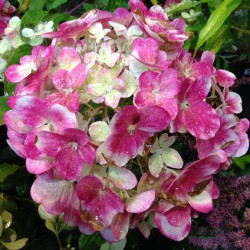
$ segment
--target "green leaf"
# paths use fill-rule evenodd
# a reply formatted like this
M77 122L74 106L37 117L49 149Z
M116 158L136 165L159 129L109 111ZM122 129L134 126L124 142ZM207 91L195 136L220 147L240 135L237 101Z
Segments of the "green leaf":
M233 158L233 163L241 169L244 170L246 167L246 165L244 161L241 157L236 157L238 158Z
M242 0L224 0L212 13L209 18L206 24L200 32L199 35L197 43L195 49L195 54L199 48L213 35L217 32L228 17L232 12L233 11L238 7Z
M116 243L110 243L106 242L101 245L100 250L123 250L125 248L126 244L126 238L123 238L122 240Z
M5 113L10 109L8 105L7 104L8 97L4 96L0 96L0 125L3 125L4 124L3 119Z
M0 244L1 242L3 246L4 245L7 249L14 250L20 249L24 247L28 239L29 238L24 238L13 242L5 242L0 240Z
M7 176L8 176L16 172L19 168L19 166L14 164L13 164L3 163L5 164L1 164L0 167L0 182L3 182Z
M213 36L208 39L206 46L206 50L209 50L215 53L217 53L226 40L228 36L229 29L229 25L227 24L223 24L219 30L219 31L214 34Z
M104 241L104 240L100 234L101 233L96 233L91 235L87 235L81 234L81 236L79 238L78 245L78 249L81 250L94 250L99 249L101 245Z
M169 15L177 12L181 12L185 10L190 10L188 9L193 8L200 4L205 3L207 3L212 1L214 0L203 0L199 1L191 2L185 1L184 3L184 1L178 4L175 4L170 7L170 9L167 9L167 14L169 14Z
M46 228L51 231L55 234L57 234L57 229L56 231L55 225L53 221L49 219L46 219L45 224Z
M86 11L91 10L95 8L93 4L87 3L83 3L83 6Z
M27 8L28 10L31 0L18 0L19 6L19 12L24 12Z
M17 64L20 62L20 58L24 56L24 55L28 55L31 54L32 47L30 45L26 44L20 46L16 49L12 50L12 52L9 58L8 62L6 66L6 68L10 66L10 65ZM4 87L5 95L11 96L14 95L14 91L16 87L16 84L8 82L5 77L4 82Z
M47 16L48 12L46 11L34 9L30 9L32 10L27 11L23 16L21 20L20 30L22 31L25 28L34 28L39 22L44 21Z
M32 10L42 10L44 7L46 3L46 0L31 0L30 6L29 9Z
M47 10L57 9L58 7L67 2L67 0L48 0L46 6Z

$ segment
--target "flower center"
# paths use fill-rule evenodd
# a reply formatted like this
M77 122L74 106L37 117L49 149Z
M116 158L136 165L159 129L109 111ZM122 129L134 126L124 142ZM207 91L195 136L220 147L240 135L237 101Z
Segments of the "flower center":
M134 135L133 134L136 128L135 125L131 124L131 126L130 124L127 130L130 135Z

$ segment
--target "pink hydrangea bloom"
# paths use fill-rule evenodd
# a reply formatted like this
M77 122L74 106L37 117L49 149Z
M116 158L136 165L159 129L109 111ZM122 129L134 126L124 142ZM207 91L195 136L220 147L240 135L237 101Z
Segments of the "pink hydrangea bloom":
M204 101L209 91L211 86L211 82L210 77L202 76L197 78L195 82L191 84L187 79L182 86L183 86L178 96L179 108L179 112L174 122L174 131L178 131L181 127L183 123L187 130L194 136L200 139L206 140L213 137L218 130L220 125L219 117L213 107Z
M173 69L167 69L161 73L162 74L152 71L147 71L141 74L139 80L139 86L140 90L135 96L134 102L136 106L141 107L148 106L157 105L167 110L170 115L172 120L176 117L178 109L177 103L174 97L175 97L181 88L181 84L177 79L177 72Z
M162 108L155 106L149 106L139 109L133 106L126 106L115 115L112 120L111 125L111 135L107 139L101 146L101 151L105 156L108 160L115 162L116 165L120 166L124 166L129 160L133 158L138 154L142 153L144 143L148 137L152 136L154 132L159 132L163 130L168 126L170 119L169 113Z

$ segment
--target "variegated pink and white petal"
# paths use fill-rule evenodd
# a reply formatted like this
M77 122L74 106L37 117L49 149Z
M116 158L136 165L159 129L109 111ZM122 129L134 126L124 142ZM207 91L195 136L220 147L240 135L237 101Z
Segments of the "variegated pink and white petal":
M64 130L63 133L64 138L71 142L74 142L81 147L83 147L87 144L89 139L87 134L83 131L79 129L73 128L68 128Z
M9 82L11 82L16 83L21 81L26 77L32 72L32 69L26 65L11 65L11 66L7 68L5 72L6 78Z
M125 211L122 213L117 213L114 217L112 221L111 228L113 234L115 238L119 241L125 237L126 237L127 234L129 229L130 218L130 214Z
M140 11L142 15L146 15L148 13L148 9L147 8L142 1L138 0L130 0L129 3L130 8L132 12L135 12L136 10Z
M150 89L151 91L158 87L158 79L159 73L157 72L148 70L142 73L139 78L139 86L140 90L145 90L146 88L149 92Z
M67 144L71 141L68 139L59 134L49 132L45 131L40 131L42 132L37 133L37 140L36 145L38 149L50 156L56 156L59 150L63 147L67 146Z
M82 158L81 153L72 146L69 144L69 145L64 147L56 154L55 159L55 167L57 171L62 178L66 180L72 180L77 178L81 171L83 167L83 163L84 163Z
M55 104L59 104L63 106L66 106L68 109L69 110L75 113L77 113L78 112L80 100L79 99L79 95L77 91L72 91L74 92L67 92L69 93L63 92L59 92L53 93L49 95L45 98L45 101L48 106L51 106Z
M79 87L82 86L86 79L87 75L87 67L82 63L78 64L76 67L72 69L69 76L68 85L69 86L74 89Z
M151 92L153 91L145 90L141 90L135 95L134 102L137 107L142 107L147 106L158 105L158 98Z
M212 73L210 67L205 64L206 63L201 62L197 62L193 64L192 69L192 77L194 77L196 79L200 77L201 76L207 76L211 77L212 75Z
M142 151L144 147L144 143L146 140L151 134L148 133L140 130L137 130L131 135L125 130L123 134L118 134L110 135L107 139L102 145L101 150L105 157L110 160L115 162L116 165L121 167L122 166L126 165L127 162L138 154L142 153Z
M169 193L175 195L176 199L183 200L187 200L188 196L188 193L192 192L195 190L195 186L203 181L208 180L211 178L212 174L216 173L216 172L220 167L222 160L220 156L218 155L210 155L206 157L205 157L200 160L198 160L191 164L182 171L171 183L167 182L164 183L161 188L164 192Z
M209 68L210 66L210 68L213 72L213 64L215 60L215 54L213 52L209 51L204 51L202 54L201 58L201 62L205 63Z
M220 193L220 191L218 187L212 179L211 182L209 182L205 189L210 195L212 199L217 199L219 197Z
M29 159L30 158L34 160L40 159L40 158L45 156L45 153L41 151L37 148L35 144L36 140L36 135L39 130L36 130L34 129L28 133L25 139L24 146L25 149L27 153L26 153Z
M234 130L237 132L247 132L247 129L248 131L250 125L250 121L248 119L244 118L242 119L241 119L239 123L236 125Z
M234 92L229 92L227 97L226 102L227 105L225 109L225 113L230 114L238 114L242 112L242 100L239 94L238 94Z
M188 131L194 136L199 139L206 140L210 138L214 137L220 126L220 121L218 116L215 110L208 103L193 99L191 104L190 102L189 105L184 111L183 109L183 117L185 125Z
M175 206L168 211L164 213L170 225L177 227L180 227L186 224L190 217L190 207L188 206L183 207Z
M158 105L164 109L168 112L171 118L171 120L174 120L176 117L178 113L178 105L175 98L164 98L164 96L161 96L160 100Z
M144 62L145 62L149 64L155 64L159 53L159 50L157 42L154 39L150 38L137 38L133 41L132 56L133 56L137 59L143 63Z
M186 94L186 99L190 102L199 100L202 101L206 98L211 88L211 78L208 76L201 76L196 79L194 83L192 83Z
M55 132L61 134L64 129L69 128L76 128L77 124L76 117L75 113L72 112L68 110L65 106L58 104L53 104L49 109L49 118L53 126Z
M54 166L54 164L51 158L44 158L35 160L30 158L27 158L26 161L26 167L29 172L33 174L37 174L38 175L44 173L49 170L53 168Z
M249 146L249 139L247 133L241 132L243 133L238 133L238 137L240 142L240 145L239 145L237 150L234 155L234 157L238 157L242 156L247 153Z
M108 169L108 175L114 185L119 188L122 189L128 190L133 188L136 186L137 182L137 180L134 174L129 170L125 168L121 168L113 166L109 166Z
M155 199L155 190L149 190L142 193L140 193L126 200L126 208L127 212L132 213L140 213L144 212L148 209L149 209Z
M170 224L166 216L166 215L156 212L155 215L155 222L157 227L160 231L162 234L171 239L176 241L180 241L184 239L189 233L191 228L191 216L188 217L188 219L185 224L179 227L174 226Z
M18 117L23 120L23 123L27 126L34 127L39 127L43 125L47 120L48 114L48 109L44 101L41 99L37 97L33 96L24 96L17 99L16 104L13 110L15 115Z
M47 212L54 215L58 215L64 212L64 211L67 207L71 205L71 200L73 193L74 188L72 183L64 180L58 179L53 179L49 178L48 174L43 174L38 176L36 180L34 182L31 188L31 195L33 200L38 203L43 205Z
M147 106L149 107L144 107L140 109L140 118L136 125L136 128L146 132L151 133L159 132L167 128L171 119L169 113L164 109L160 107L156 106Z
M8 128L9 129L13 130L20 133L27 133L32 129L24 124L22 119L16 116L14 111L12 110L8 110L4 115L4 123Z
M81 59L79 55L75 49L71 47L63 47L59 52L57 57L59 65L61 69L65 69L69 71L70 71L74 68L81 63Z
M117 90L114 89L112 90L105 95L105 102L104 100L105 105L109 106L113 108L116 108L118 105L121 97L121 93Z
M190 196L188 197L188 201L191 207L197 211L199 212L206 213L207 213L211 211L213 207L213 203L212 198L209 193L205 190L204 190L199 194L194 196Z
M223 116L220 119L220 130L226 130L231 128L238 124L239 122L238 118L235 115L231 114L227 114Z
M80 200L81 200L81 204L82 210L85 210L97 216L99 221L103 226L103 227L107 227L111 225L113 218L118 212L123 213L124 209L124 204L118 195L109 188L103 188L103 184L102 184L101 180L94 176L84 176L78 183L77 186L77 194Z
M111 121L111 130L113 134L116 134L123 133L126 131L127 131L129 125L134 124L140 119L140 114L139 109L132 105L127 105L114 115Z
M70 87L68 83L69 74L68 70L64 69L59 69L54 73L53 78L53 83L56 89L60 91L62 91Z
M232 73L228 71L220 69L218 71L217 69L215 76L216 80L221 86L225 87L227 85L229 87L233 86L235 79L236 81L236 76Z
M9 130L7 136L8 134L9 140L7 140L7 142L11 149L18 155L23 158L27 158L26 149L25 151L23 143L20 143L20 140L15 139L11 139L11 137L15 137L18 133L14 131ZM12 136L9 135L12 134Z
M159 92L162 93L160 94L167 98L171 98L173 97L180 91L181 87L181 82L177 80L177 74L176 70L172 69L167 69L161 73L159 77L160 84L160 88Z

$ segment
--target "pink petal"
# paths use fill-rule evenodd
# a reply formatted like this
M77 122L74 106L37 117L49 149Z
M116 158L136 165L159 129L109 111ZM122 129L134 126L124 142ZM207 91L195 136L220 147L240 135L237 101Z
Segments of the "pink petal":
M133 158L138 154L142 152L144 145L145 140L150 136L149 133L143 131L137 130L135 134L130 135L129 133L126 133L122 135L118 134L110 135L106 140L101 146L100 150L105 156L105 157L114 162L118 166L124 166L129 160Z
M81 60L79 55L75 49L71 47L63 47L59 52L57 58L58 58L58 62L61 68L65 69L69 69L70 70L74 68L81 63Z
M170 121L170 117L167 111L157 106L147 106L149 107L144 107L140 109L140 119L136 126L139 129L146 132L153 132L153 133L162 131L162 130L166 129Z
M183 240L189 233L191 228L191 219L190 215L188 219L186 222L183 226L177 227L173 226L169 223L167 218L166 215L156 212L155 215L155 222L157 226L161 233L170 239L174 240L179 241Z
M44 131L37 133L37 140L36 145L38 149L50 156L56 156L58 152L62 147L67 145L70 142L59 134Z
M201 76L212 76L212 72L209 66L208 67L205 63L199 62L197 62L193 64L192 69L192 76L196 79Z
M79 99L79 95L77 91L72 91L74 92L67 92L69 93L63 92L59 92L53 93L46 97L45 101L48 106L51 106L55 104L60 104L67 107L69 110L75 113L77 113L78 112L80 100Z
M69 146L62 148L57 154L55 158L55 165L56 169L61 177L67 180L71 180L76 179L76 178L80 173L83 167L83 161L80 153L74 149L70 144Z
M204 53L203 51L201 58L201 62L205 63L208 67L210 67L211 70L213 70L213 64L215 60L215 55L214 53L209 51L205 51Z
M129 213L126 212L126 211L123 213L118 213L118 214L114 216L113 221L112 219L111 229L115 238L119 241L124 238L127 234L129 229L130 217Z
M61 91L68 88L69 86L68 87L68 82L69 72L67 70L63 69L59 69L54 73L53 78L53 83L56 89L60 91Z
M148 106L157 105L157 100L155 94L152 93L152 91L146 90L142 90L138 92L135 96L134 102L137 107L141 107Z
M84 64L80 63L80 64L76 66L76 67L71 70L70 74L69 81L68 85L74 89L79 87L85 82L87 75L87 68Z
M234 83L235 79L236 81L236 76L232 73L228 71L220 69L221 70L217 70L215 76L217 81L221 86L225 87L227 85L229 87L231 87Z
M188 193L193 192L195 189L196 185L202 182L203 181L208 180L211 178L212 174L216 173L220 167L222 160L219 155L210 155L206 157L191 164L187 167L170 183L167 182L163 184L161 188L164 192L172 194L174 194L177 199L182 200L186 200L188 197Z
M103 188L103 185L102 181L98 178L94 176L89 175L81 179L77 184L77 195L80 200L84 200L86 202L90 202L92 198L92 194L99 191L99 190Z
M33 127L39 127L43 125L47 120L48 114L47 106L45 105L44 101L37 97L33 96L25 96L18 98L18 99L14 108L15 109L13 109L17 117L18 117L23 120L23 123L28 126Z
M242 100L240 96L241 95L237 95L239 94L233 92L229 92L227 97L226 102L227 105L225 111L227 114L231 114L232 113L238 114L242 112Z
M160 103L159 106L165 109L169 114L171 118L171 120L174 120L176 117L178 113L178 105L175 98L169 98L167 99L163 97L160 99Z
M97 217L100 224L104 227L106 227L110 225L114 216L119 212L122 213L124 210L124 205L122 201L118 195L109 188L104 188L103 190L103 185L101 181L97 177L93 176L86 176L79 181L77 185L77 194L81 202L81 207L85 210Z
M215 110L208 103L197 100L192 100L192 103L189 103L189 107L183 111L184 121L185 125L187 129L191 134L197 138L205 140L214 137L219 128L220 124L220 121L218 116Z
M155 190L149 190L142 193L136 195L130 198L126 201L126 210L130 213L140 213L146 211L152 204L155 199Z
M198 78L197 78L195 82L190 84L191 86L188 90L186 95L186 99L190 101L190 102L194 100L195 101L200 100L200 101L204 100L207 96L211 88L211 78L207 76L203 76Z
M199 212L206 213L210 212L212 210L213 204L212 199L209 193L205 190L203 190L200 194L193 196L189 196L189 197L188 201L191 207L195 209L195 210Z
M136 58L140 60L141 62L145 62L151 64L155 64L156 62L157 57L159 53L159 50L157 42L153 39L149 38L136 38L133 42L132 55Z
M108 169L108 174L112 181L115 186L121 189L125 189L125 190L134 188L136 186L137 182L137 180L134 174L129 170L128 169L111 166L109 166Z
M41 174L53 168L54 166L53 161L52 163L51 159L46 159L46 158L39 160L35 160L28 158L26 160L26 167L29 172L33 174Z
M43 205L48 213L50 213L54 215L58 215L64 212L65 208L69 206L70 206L73 189L72 183L69 182L64 180L56 179L49 179L47 174L42 174L44 175L39 175L35 181L34 182L31 188L31 195L33 200L38 203Z
M176 206L165 213L165 214L170 225L176 227L180 227L186 224L190 217L190 208L188 206L184 207L180 207Z
M63 106L58 104L55 104L49 108L49 117L56 133L62 133L63 130L67 128L75 128L77 124L76 117L74 113L69 111L66 107Z
M139 85L140 90L144 90L145 89L150 90L154 90L155 88L155 83L153 82L157 81L157 77L159 76L159 73L152 71L149 70L144 72L140 75L139 80L140 84Z

